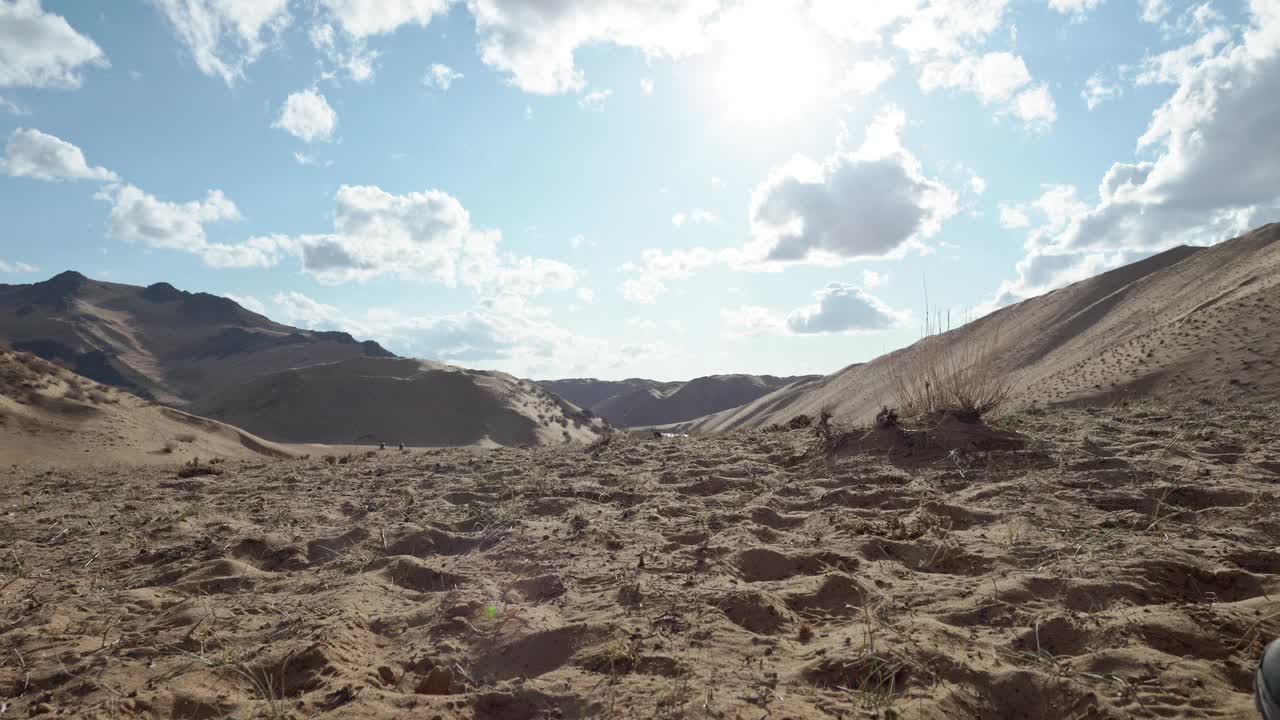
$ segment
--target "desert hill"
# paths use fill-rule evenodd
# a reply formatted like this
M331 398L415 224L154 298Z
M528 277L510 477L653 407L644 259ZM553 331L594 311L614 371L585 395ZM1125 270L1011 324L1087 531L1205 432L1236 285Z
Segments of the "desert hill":
M474 371L427 361L393 358L358 358L339 362L301 367L260 376L195 405L199 412L250 430L278 442L347 444L389 443L428 447L482 445L538 445L595 440L606 427L602 420L591 417L533 383L498 372Z
M592 379L541 380L540 385L580 407L586 408L615 425L625 427L646 426L680 422L741 405L796 382L816 379L820 376L782 377L735 374L701 377L685 382L665 382L642 379L631 379L620 381L603 381Z
M1238 238L1210 247L1180 247L1000 310L971 323L860 365L852 366L812 382L781 389L742 406L678 425L678 430L709 432L782 423L799 414L816 414L824 405L832 408L839 420L867 421L882 404L894 402L889 380L890 369L939 343L958 356L987 355L992 371L1015 378L1019 405L1085 404L1139 396L1199 398L1230 402L1273 402L1280 399L1280 265L1280 224L1268 224Z
M29 352L49 360L56 360L89 379L123 388L138 396L179 407L259 375L302 365L364 357L394 357L374 342L358 342L346 333L306 331L277 323L244 308L228 298L202 293L188 293L162 282L142 287L93 280L70 270L43 282L26 285L0 285L0 340L11 349Z
M0 465L16 464L61 467L82 465L129 464L174 464L198 458L255 459L292 457L290 451L230 426L151 403L114 388L90 380L29 354L0 351Z

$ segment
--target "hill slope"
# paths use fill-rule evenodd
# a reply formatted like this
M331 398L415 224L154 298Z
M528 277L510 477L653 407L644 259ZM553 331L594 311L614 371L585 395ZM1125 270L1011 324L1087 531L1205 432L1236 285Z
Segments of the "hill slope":
M258 459L290 457L292 453L239 429L142 400L120 390L96 383L29 354L0 351L0 463L48 466L104 465L109 463L140 464L172 464L196 458Z
M1131 395L1175 396L1230 401L1280 401L1280 330L1275 320L1280 309L1280 224L1269 224L1230 241L1206 248L1181 247L1002 309L962 327L860 365L852 366L815 381L779 390L742 406L678 425L680 430L710 432L782 423L801 413L811 414L830 404L839 418L850 421L867 420L881 404L894 402L886 378L887 370L930 343L945 343L959 352L994 341L998 347L992 369L1016 377L1020 403L1057 404L1104 401Z
M278 442L353 444L403 442L411 446L536 445L594 441L604 430L605 424L533 384L503 373L475 371L424 361L394 358L359 358L346 361L287 370L258 377L195 406L204 414L244 427Z
M179 407L255 376L305 364L339 361L363 356L394 357L374 342L359 343L345 333L307 331L276 323L221 296L180 291L165 282L143 287L95 281L75 272L65 272L46 281L29 285L0 285L0 339L11 348L61 362L86 378L125 389L134 394Z
M538 384L577 405L586 408L615 425L626 427L657 425L685 421L744 404L798 381L812 380L819 376L779 377L735 374L701 377L685 382L664 382L641 379L631 379L620 381L603 381L592 379L541 380Z

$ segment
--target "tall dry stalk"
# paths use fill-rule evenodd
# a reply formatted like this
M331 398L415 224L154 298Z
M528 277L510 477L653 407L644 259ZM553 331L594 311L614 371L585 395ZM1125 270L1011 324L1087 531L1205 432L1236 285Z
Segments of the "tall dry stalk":
M944 325L942 311L930 315L926 292L926 312L921 341L899 353L899 357L890 362L887 372L889 388L898 409L904 416L920 416L943 412L949 412L974 421L1005 404L1014 394L1014 382L1011 376L998 369L1000 347L998 326L978 337L972 333L962 341L946 335L951 331L949 311Z

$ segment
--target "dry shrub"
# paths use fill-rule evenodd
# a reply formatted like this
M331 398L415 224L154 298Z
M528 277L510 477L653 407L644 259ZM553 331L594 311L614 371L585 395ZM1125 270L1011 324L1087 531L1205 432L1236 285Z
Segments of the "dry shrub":
M914 346L903 351L887 370L889 386L898 410L907 418L948 412L965 420L976 421L1008 402L1013 395L1015 384L1011 376L998 367L1000 347L998 327L987 330L979 337L972 333L963 341L946 337L940 318L926 320L925 337Z

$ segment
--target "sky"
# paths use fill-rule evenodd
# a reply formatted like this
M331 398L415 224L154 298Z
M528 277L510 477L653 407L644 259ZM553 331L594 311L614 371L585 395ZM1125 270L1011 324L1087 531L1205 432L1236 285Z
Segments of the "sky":
M0 0L0 283L29 283L72 268L96 279L141 285L165 280L182 289L224 295L279 322L377 340L395 353L542 379L568 377L684 379L713 373L826 374L918 340L928 307L970 318L1181 244L1209 245L1280 218L1280 0L879 0L118 0Z

